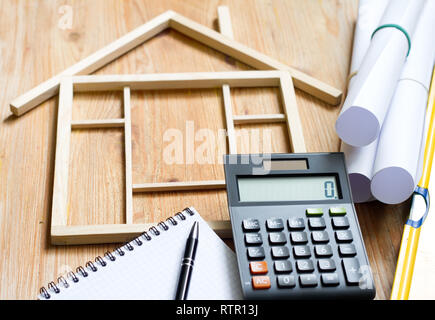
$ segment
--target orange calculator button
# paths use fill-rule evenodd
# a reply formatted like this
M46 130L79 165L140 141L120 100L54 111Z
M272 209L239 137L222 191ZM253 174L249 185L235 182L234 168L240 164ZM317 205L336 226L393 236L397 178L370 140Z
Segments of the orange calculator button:
M267 262L265 261L260 261L258 262L250 262L250 270L251 274L266 274L268 271L267 266Z
M255 276L253 277L252 278L252 283L253 289L267 289L271 287L270 280L271 279L267 276Z

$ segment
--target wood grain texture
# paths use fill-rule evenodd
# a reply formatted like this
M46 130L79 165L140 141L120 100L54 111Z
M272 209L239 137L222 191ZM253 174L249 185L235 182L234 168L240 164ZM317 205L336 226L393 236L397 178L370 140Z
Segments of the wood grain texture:
M82 225L126 223L125 214L126 192L125 179L124 128L110 128L96 129L89 129L73 130L71 134L71 147L69 161L69 173L68 180L64 180L68 186L68 216L67 223L61 225Z
M231 15L234 37L238 41L340 89L344 88L348 72L352 39L357 7L357 0L276 0L266 1L188 0L130 1L112 0L76 1L30 0L2 0L0 4L0 175L0 267L0 299L34 299L40 287L58 276L113 248L114 244L64 247L49 245L49 235L57 114L57 99L52 99L18 118L11 116L8 104L12 99L77 62L166 10L173 10L216 31L217 6L228 5ZM163 141L163 133L170 128L186 131L186 119L194 121L195 128L210 128L214 132L225 127L221 89L132 92L132 155L133 183L208 180L220 180L224 178L222 166L218 164L184 165L168 165L163 160L163 149L171 142ZM196 42L172 30L167 30L100 70L96 74L110 74L168 72L196 72L250 70L247 66ZM111 149L113 153L107 159L87 158L94 165L95 183L104 185L110 197L103 191L101 199L86 199L83 208L88 212L92 209L105 215L87 217L78 212L79 208L70 208L69 225L122 223L124 210L123 129L111 129L73 130L71 146L72 154L88 139L101 139L102 144L93 154L99 154ZM409 211L409 202L394 206L388 206L375 202L356 206L361 227L376 282L378 299L389 298L403 226ZM187 206L193 205L208 220L228 219L225 190L196 192L164 192L157 195L139 194L133 197L133 221L138 224L161 220ZM339 110L297 90L296 97L308 151L339 151L339 140L334 131L334 123ZM283 114L279 89L236 88L231 90L233 115ZM122 94L100 92L96 94L81 93L74 96L73 120L122 118ZM284 123L236 125L236 133L270 129L273 137L272 145L245 145L238 138L238 150L249 152L263 151L289 152L287 128ZM59 29L59 8L67 3L73 10L72 29ZM77 181L76 187L88 184L85 169L72 164L71 173ZM215 148L216 153L227 152L224 137ZM111 170L97 171L111 162ZM196 146L206 142L200 136Z

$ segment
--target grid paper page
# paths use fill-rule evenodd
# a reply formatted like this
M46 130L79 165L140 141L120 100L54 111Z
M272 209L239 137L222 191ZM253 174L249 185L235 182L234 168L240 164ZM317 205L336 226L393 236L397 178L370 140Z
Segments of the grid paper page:
M150 232L152 239L148 242L144 237L140 238L143 243L140 247L133 241L129 243L135 248L132 252L123 247L125 255L121 256L115 252L116 260L112 262L107 258L103 258L107 264L104 268L98 263L93 263L98 269L95 273L86 268L87 278L78 273L79 282L75 283L68 278L69 288L59 284L60 293L56 294L53 290L48 289L51 299L174 299L178 278L187 238L194 221L199 221L199 241L188 295L188 299L242 299L242 295L235 253L223 242L193 208L190 209L196 213L191 216L185 212L186 220L181 220L177 215L173 218L179 223L174 226L169 222L165 222L169 228L166 232L159 228L160 235L156 236Z

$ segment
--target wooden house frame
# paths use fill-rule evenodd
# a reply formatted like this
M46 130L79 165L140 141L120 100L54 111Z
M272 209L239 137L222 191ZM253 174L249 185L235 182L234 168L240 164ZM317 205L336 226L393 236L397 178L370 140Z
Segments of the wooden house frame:
M296 103L294 86L328 103L335 105L340 104L342 92L304 73L275 60L234 40L228 8L223 6L218 8L220 33L208 28L172 11L165 12L60 73L13 100L10 104L11 112L19 116L34 108L41 103L59 93L59 103L51 227L51 243L56 244L111 243L128 241L142 233L156 223L134 224L132 216L132 195L136 192L148 192L217 189L225 188L224 180L132 184L130 96L131 90L179 89L202 88L222 88L224 109L228 136L228 148L230 154L234 154L236 149L234 126L240 124L285 122L288 130L292 152L306 152L302 129ZM126 187L125 224L67 226L68 171L71 129L124 127L125 141L125 183ZM167 28L171 28L212 48L256 69L277 71L254 71L129 75L84 76L97 70L153 37ZM96 91L123 91L124 118L97 120L80 120L72 121L72 112L73 92ZM266 87L279 87L284 113L263 115L232 115L230 87ZM230 236L230 221L208 221L212 228L223 237Z
M130 90L189 89L197 89L222 88L224 109L228 135L228 143L230 155L235 153L235 139L234 124L253 123L286 122L293 152L306 152L302 129L296 102L294 88L290 74L285 71L237 71L235 72L218 72L128 75L68 76L61 79L59 99L55 165L51 225L51 240L53 244L74 244L120 242L126 241L140 234L157 223L139 224L133 224L133 193L146 192L200 190L225 188L225 180L132 184L132 165L130 101ZM73 226L67 226L68 186L71 130L78 129L107 128L123 127L125 140L124 148L125 154L125 224L112 224ZM73 92L94 92L97 91L123 91L124 118L98 120L72 120ZM239 88L242 87L279 87L284 114L268 115L254 115L237 117L232 114L230 88ZM220 235L224 237L229 235L230 228L229 221L209 221L210 226Z

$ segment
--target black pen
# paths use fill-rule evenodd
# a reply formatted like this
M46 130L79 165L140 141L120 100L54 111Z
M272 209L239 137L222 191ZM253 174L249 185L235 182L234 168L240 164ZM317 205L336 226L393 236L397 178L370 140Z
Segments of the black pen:
M180 274L175 298L177 300L186 300L192 272L198 243L199 225L197 221L195 221L192 227L188 238L186 244L183 261L182 259Z

